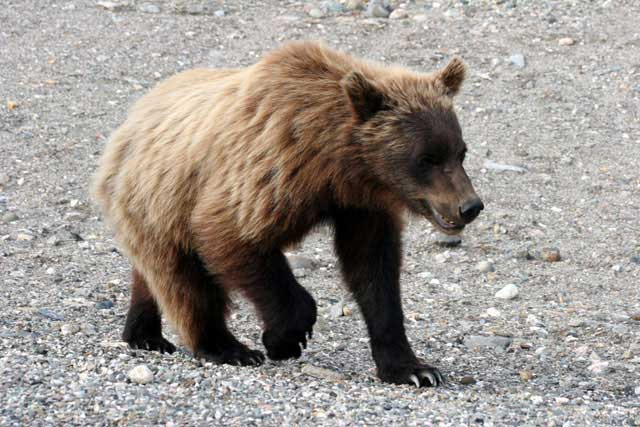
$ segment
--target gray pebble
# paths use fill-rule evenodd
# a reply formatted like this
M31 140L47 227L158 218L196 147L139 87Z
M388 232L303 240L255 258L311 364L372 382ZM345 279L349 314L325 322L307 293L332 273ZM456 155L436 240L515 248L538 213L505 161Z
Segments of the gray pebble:
M318 18L323 18L325 15L324 11L322 9L315 7L310 10L309 10L308 14L313 18L320 19Z
M15 212L7 212L3 214L1 218L2 220L2 222L7 223L15 221L20 218L18 216Z
M292 270L301 269L312 270L317 267L317 262L311 258L301 255L289 255L288 260L289 264Z
M64 317L46 308L42 308L37 311L37 313L46 318L57 321L63 321Z
M468 336L464 338L463 342L465 346L471 349L478 348L486 348L495 350L500 351L505 351L511 344L513 340L509 337L493 336Z
M390 14L390 9L388 1L382 0L371 0L368 4L367 11L367 15L372 17L381 18L388 18Z
M515 66L517 68L524 68L526 65L526 61L524 55L520 53L515 53L509 57L509 62Z
M495 271L494 264L489 261L480 261L476 266L477 270L483 273L486 273Z
M103 300L96 303L96 308L99 309L108 309L113 308L114 304L112 301L108 300Z
M462 241L461 235L447 235L443 233L437 232L435 233L434 242L435 244L442 247L455 247L460 245Z
M340 381L344 379L343 375L337 372L324 368L316 366L310 364L306 364L302 366L301 372L305 374L316 378L323 379L331 381Z
M9 183L11 179L9 175L5 173L0 173L0 185L4 186L8 184Z
M519 292L518 287L514 284L508 284L501 289L495 294L495 298L507 300L510 300L518 296Z
M155 14L157 14L161 12L161 11L160 7L154 4L148 3L143 3L138 7L139 11L146 13Z

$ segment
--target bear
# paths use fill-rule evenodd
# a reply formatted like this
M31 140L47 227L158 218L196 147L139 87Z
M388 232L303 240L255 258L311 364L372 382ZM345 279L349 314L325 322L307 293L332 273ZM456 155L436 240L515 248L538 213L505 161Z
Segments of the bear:
M366 324L377 375L383 382L435 387L445 380L439 370L416 357L406 336L400 294L401 238L406 213L424 217L443 233L456 236L484 207L463 167L466 147L452 102L465 79L466 65L456 56L441 70L428 74L357 58L313 41L285 43L249 67L232 69L197 69L184 72L162 82L134 104L123 124L109 137L93 182L93 193L121 248L132 264L131 298L122 338L133 348L172 353L176 347L162 336L160 316L165 316L194 356L222 364L261 365L266 357L237 340L225 324L232 293L238 293L251 300L263 325L262 342L271 360L298 358L311 337L318 310L311 294L295 279L283 251L299 242L315 227L324 223L331 227L344 281L357 302Z

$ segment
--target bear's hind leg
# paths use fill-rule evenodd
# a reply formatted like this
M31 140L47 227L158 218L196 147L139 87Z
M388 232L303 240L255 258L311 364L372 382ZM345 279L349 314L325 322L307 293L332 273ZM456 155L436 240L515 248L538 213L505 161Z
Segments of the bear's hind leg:
M161 315L157 304L154 298L149 291L146 281L140 272L134 268L132 272L131 300L125 324L125 328L121 338L128 343L131 348L171 353L175 352L175 346L163 337L161 331Z

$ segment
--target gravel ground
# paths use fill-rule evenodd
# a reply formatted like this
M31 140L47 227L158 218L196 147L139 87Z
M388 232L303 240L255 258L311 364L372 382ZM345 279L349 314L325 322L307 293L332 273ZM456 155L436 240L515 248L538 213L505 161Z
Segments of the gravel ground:
M555 1L412 1L398 7L389 18L372 18L363 10L347 9L357 3L282 1L162 1L142 2L3 0L0 15L0 425L454 425L640 425L640 235L638 226L640 137L640 4L637 0ZM450 380L444 388L422 389L384 384L376 380L363 321L351 302L343 303L329 230L320 229L295 251L296 274L316 298L321 312L312 343L300 360L247 369L197 362L183 347L171 356L129 350L119 340L128 301L128 266L87 195L88 182L109 132L123 120L129 105L162 78L195 66L243 66L284 41L305 38L323 39L332 46L376 60L400 63L418 70L438 69L453 53L463 56L472 72L458 101L460 118L470 150L466 167L487 207L456 248L437 246L432 228L423 220L411 217L405 239L404 304L408 334L416 352L440 367ZM259 348L260 331L251 308L239 299L231 323L241 340ZM379 4L373 14L388 14Z

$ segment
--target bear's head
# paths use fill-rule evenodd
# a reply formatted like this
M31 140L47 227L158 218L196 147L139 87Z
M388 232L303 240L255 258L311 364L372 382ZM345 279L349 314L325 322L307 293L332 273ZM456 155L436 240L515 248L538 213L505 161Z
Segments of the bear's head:
M456 115L453 109L453 98L458 92L466 75L466 67L460 59L454 58L441 70L432 74L417 74L397 69L380 78L369 78L357 71L353 71L344 77L341 83L350 104L354 117L351 143L358 145L367 168L380 183L391 190L413 212L426 217L441 231L448 234L456 234L477 217L484 206L475 191L463 167L466 147Z

